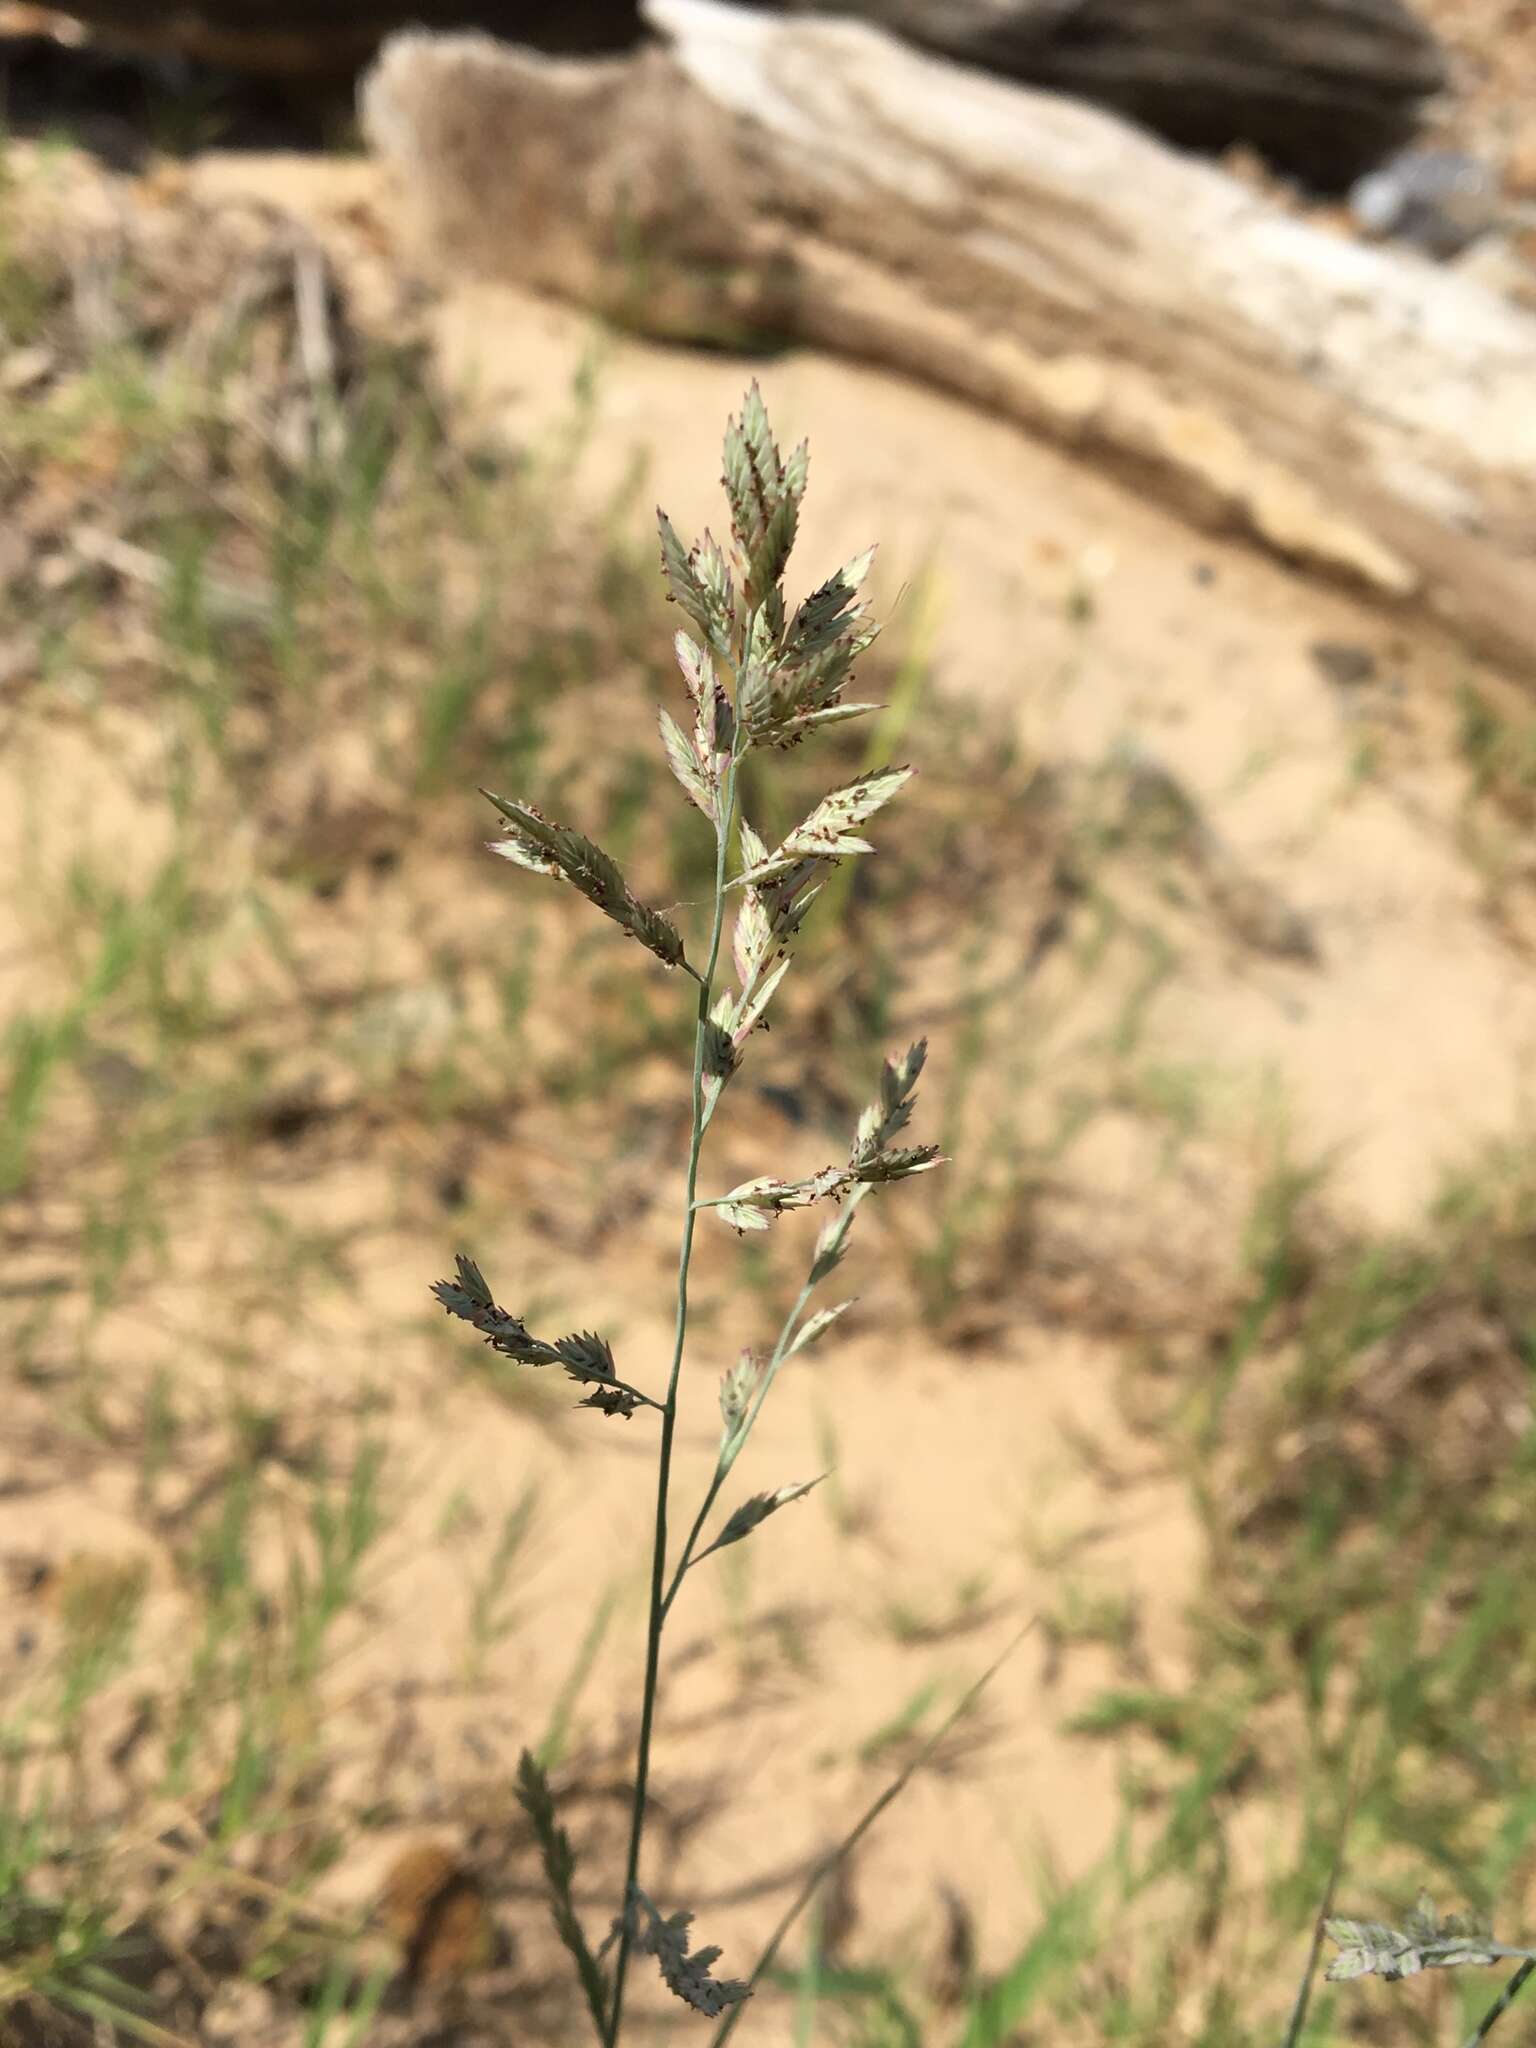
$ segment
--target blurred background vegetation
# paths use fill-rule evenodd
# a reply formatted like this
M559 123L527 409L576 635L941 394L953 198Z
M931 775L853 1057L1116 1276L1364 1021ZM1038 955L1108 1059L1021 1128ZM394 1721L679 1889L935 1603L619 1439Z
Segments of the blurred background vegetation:
M524 1742L555 1776L598 1939L621 1829L638 1643L637 1449L444 1327L426 1291L463 1246L528 1316L606 1328L642 1385L664 1323L685 1095L686 998L573 908L486 860L479 784L537 798L617 854L647 899L690 913L711 857L654 744L654 706L674 689L642 457L602 496L577 488L626 358L593 328L551 424L514 441L443 384L422 322L373 315L282 203L199 199L179 164L254 116L261 142L310 117L212 70L145 70L16 24L15 78L63 95L0 159L0 1293L5 1333L0 1475L0 2039L20 2044L566 2042L580 2024L511 1779ZM919 1129L954 1159L862 1230L847 1362L784 1387L791 1442L834 1472L766 1565L730 1551L673 1681L681 1727L661 1766L664 1855L711 1941L762 1930L807 1862L903 1763L1022 1620L1031 1639L914 1788L911 1824L827 1891L750 2024L764 2041L988 2045L1050 2039L1237 2045L1279 2039L1348 1815L1345 1904L1387 1918L1420 1887L1530 1935L1536 1802L1524 1732L1534 1686L1536 1183L1525 1127L1470 1128L1427 1200L1389 1226L1334 1198L1341 1148L1262 1084L1169 1044L1164 996L1224 976L1282 1006L1331 972L1334 945L1231 838L1169 744L1056 748L1008 689L957 689L937 649L947 586L920 560L860 681L886 707L746 793L769 836L842 772L897 758L922 768L873 861L836 878L717 1166L819 1165L857 1113L882 1052L921 1027L936 1046ZM1522 975L1536 728L1449 643L1374 625L1309 668L1317 692L1347 695L1336 802L1417 800L1426 759L1451 794L1430 820L1466 876L1467 917ZM1305 2039L1447 2040L1472 2025L1494 1985L1459 1973L1317 1998ZM1020 572L1047 593L1050 690L1113 665L1113 532ZM782 1299L797 1254L719 1236L704 1258L702 1435L720 1368ZM1381 668L1441 686L1424 715L1375 682ZM1002 1812L1042 1771L1058 1788L1051 1813ZM1516 31L1456 17L1451 41Z

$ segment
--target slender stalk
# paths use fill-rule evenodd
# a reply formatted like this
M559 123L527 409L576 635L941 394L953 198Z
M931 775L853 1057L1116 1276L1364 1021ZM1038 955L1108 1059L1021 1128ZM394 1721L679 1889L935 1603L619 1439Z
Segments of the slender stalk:
M807 1279L783 1325L754 1403L742 1424L722 1450L716 1469L682 1550L662 1607L663 1618L668 1613L690 1564L705 1522L732 1467L743 1448L813 1290L814 1283Z
M692 1119L678 1275L674 1350L661 1424L645 1674L625 1882L620 1909L620 1932L605 2048L616 2048L621 2030L625 1983L631 1943L630 1897L638 1880L643 1837L661 1640L667 1602L664 1596L670 1473L677 1418L679 1384L687 1332L689 1276L697 1212L695 1204L700 1156L707 1122L704 1094L704 1053L725 918L727 865L736 798L737 759L733 757L724 777L717 830L717 853L711 942L706 968L699 979L692 1086Z
M789 1348L803 1314L818 1283L815 1262L782 1327L751 1408L729 1443L724 1446L714 1475L685 1544L663 1604L663 1618L670 1609L686 1572L695 1559L694 1552L704 1524L726 1478L745 1445ZM858 1187L847 1197L837 1232L838 1242L843 1239L868 1188Z
M1293 2007L1282 2048L1298 2048L1305 2025L1328 1921L1332 1914L1339 1881L1343 1870L1346 1847L1358 1789L1357 1764L1358 1749L1352 1744L1344 1806L1334 1855L1324 1895L1315 1918L1311 1943L1304 1974Z
M1512 1975L1494 2003L1484 2015L1465 2043L1463 2048L1476 2048L1484 2040L1536 1970L1536 1959L1528 1957Z

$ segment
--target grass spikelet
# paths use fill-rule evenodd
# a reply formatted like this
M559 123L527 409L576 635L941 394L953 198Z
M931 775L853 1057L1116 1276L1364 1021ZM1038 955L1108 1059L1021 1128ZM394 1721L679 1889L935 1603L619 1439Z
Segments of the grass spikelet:
M633 1898L645 1924L639 1936L639 1945L658 1960L663 1980L681 2001L705 2017L715 2017L751 1996L750 1988L742 1981L714 1978L710 1970L722 1951L714 1945L690 1953L689 1932L694 1915L681 1910L665 1918L638 1887Z

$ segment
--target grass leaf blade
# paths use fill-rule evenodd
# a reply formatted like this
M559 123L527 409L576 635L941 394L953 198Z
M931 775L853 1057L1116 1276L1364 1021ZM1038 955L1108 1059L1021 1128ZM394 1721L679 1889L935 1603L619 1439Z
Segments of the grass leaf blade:
M552 1917L559 1938L572 1957L600 2043L607 2037L608 1980L588 1946L575 1911L571 1889L575 1861L567 1833L558 1826L547 1776L530 1751L524 1749L520 1759L516 1793L535 1831L550 1895Z
M817 1863L777 1924L746 1982L750 1991L772 1966L787 1935L828 1877L847 1859L884 1812L892 1804L978 1698L1035 1625L1033 1618L971 1685L923 1745L868 1808L841 1842ZM737 2005L726 2016L712 2038L711 2048L725 2048L743 2008Z

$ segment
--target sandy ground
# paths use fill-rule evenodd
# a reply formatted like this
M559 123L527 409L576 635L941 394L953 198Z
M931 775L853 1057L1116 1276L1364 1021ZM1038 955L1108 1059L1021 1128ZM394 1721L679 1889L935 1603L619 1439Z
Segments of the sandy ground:
M1142 1051L1160 1071L1197 1074L1210 1107L1185 1177L1160 1171L1160 1135L1136 1114L1101 1119L1062 1165L1054 1199L1128 1259L1154 1262L1209 1237L1224 1256L1278 1130L1299 1159L1331 1162L1330 1199L1351 1220L1392 1229L1418 1219L1445 1174L1488 1138L1525 1129L1536 988L1518 932L1490 913L1497 878L1468 851L1454 703L1480 673L1454 645L1182 524L1086 468L918 385L802 353L756 363L598 336L579 314L467 282L425 312L436 372L467 420L517 446L541 444L570 415L577 376L593 364L592 411L572 486L595 507L643 468L629 502L638 532L658 498L686 531L719 516L713 479L721 421L756 374L783 435L810 438L814 463L800 558L810 572L881 541L876 599L902 632L930 633L934 689L1004 709L1029 751L1085 771L1116 758L1177 779L1202 819L1198 900L1168 905L1171 963L1149 1006ZM762 1487L819 1471L832 1418L839 1477L753 1544L749 1576L705 1572L674 1640L659 1775L666 1902L691 1902L730 1966L773 1919L781 1894L756 1882L798 1868L867 1800L905 1750L896 1738L857 1755L929 1683L945 1703L1060 1592L1065 1576L1125 1597L1139 1614L1136 1654L1149 1682L1175 1675L1202 1548L1184 1493L1126 1419L1121 1345L1024 1315L1010 1336L950 1357L879 1309L878 1272L850 1275L875 1300L868 1325L785 1379L743 1476ZM469 1382L444 1391L439 1352L389 1360L388 1437L423 1476L397 1512L346 1683L357 1707L356 1788L407 1783L446 1839L468 1843L570 1669L575 1638L610 1585L622 1603L585 1712L595 1747L623 1741L633 1689L650 1476L644 1423L589 1431L496 1408ZM930 1941L945 1885L977 1904L983 1961L1001 1962L1030 1925L1041 1851L1070 1873L1104 1851L1120 1810L1114 1752L1065 1735L1062 1723L1118 1667L1096 1646L1059 1651L1038 1631L1016 1649L980 1709L986 1737L910 1789L859 1868L850 1954ZM378 285L387 202L370 167L231 157L201 159L176 181L199 198L290 207L317 227L366 298ZM457 1690L464 1626L462 1563L440 1536L446 1502L463 1494L487 1516L536 1475L541 1527L512 1645L490 1655L481 1689ZM601 1268L596 1303L579 1246L546 1261L546 1289L584 1285L582 1316L619 1322L627 1360L665 1355L667 1217ZM376 1300L406 1302L447 1261L440 1229L370 1237L357 1276ZM66 1486L0 1505L0 1553L79 1542L80 1493ZM713 1440L713 1330L693 1387L680 1498L701 1485ZM1065 1064L1092 1060L1094 1039L1053 1012L1049 974L1025 1030ZM339 1163L302 1195L338 1221L368 1215L377 1190ZM386 1830L332 1876L337 1903L368 1896L402 1837ZM143 1546L127 1484L94 1500L127 1547ZM275 1363L273 1387L329 1369L319 1341ZM896 1591L933 1624L900 1641L887 1610ZM176 1594L167 1586L157 1625L177 1628ZM708 1825L681 1825L694 1800Z
M1178 777L1244 881L1274 893L1312 932L1316 965L1190 951L1156 1020L1162 1057L1224 1070L1239 1086L1279 1088L1308 1146L1335 1159L1339 1196L1377 1225L1410 1222L1447 1166L1527 1113L1525 1075L1536 1017L1536 983L1485 915L1490 881L1468 858L1459 825L1467 778L1449 755L1457 692L1490 679L1455 643L1295 575L1243 545L1201 533L1020 432L901 378L798 352L764 363L599 335L580 313L473 281L444 295L429 317L443 383L515 447L541 443L569 417L577 377L595 367L593 408L574 484L595 506L643 474L632 513L639 532L657 501L689 532L716 518L717 423L758 375L785 438L809 438L815 463L800 545L805 562L845 560L879 535L878 601L898 632L922 604L936 688L1008 708L1025 743L1049 761L1093 762L1126 752ZM204 159L193 176L197 192L257 192L327 214L357 205L363 170ZM1340 683L1317 648L1351 650L1358 678Z
M1302 921L1316 954L1299 960L1235 915L1189 921L1152 1018L1149 1057L1213 1077L1218 1132L1199 1197L1170 1209L1141 1131L1103 1126L1071 1161L1072 1198L1141 1239L1169 1229L1205 1230L1251 1174L1264 1132L1279 1119L1300 1158L1331 1161L1330 1198L1357 1221L1392 1228L1415 1221L1446 1169L1525 1120L1536 995L1527 957L1487 915L1488 877L1468 859L1459 823L1467 781L1451 750L1455 693L1480 677L1459 649L1178 521L1048 448L910 382L802 353L761 364L598 335L579 313L471 282L442 296L428 318L444 387L513 446L539 445L568 417L577 374L594 364L592 414L574 480L592 505L609 501L631 477L637 532L658 500L688 532L719 516L712 480L720 420L757 374L784 436L810 438L814 467L799 560L814 569L880 539L877 598L888 615L927 605L936 688L1002 706L1042 759L1090 764L1125 749L1178 776L1242 886ZM836 1419L848 1496L875 1504L873 1531L845 1554L814 1502L761 1555L762 1601L807 1609L827 1660L812 1690L753 1714L732 1802L700 1842L699 1880L728 1891L751 1869L793 1859L856 1785L795 1767L896 1705L929 1655L879 1643L859 1621L882 1584L952 1585L981 1568L997 1618L938 1666L971 1669L1032 1612L1045 1586L1017 1561L1020 1528L1038 1511L1063 1532L1111 1523L1095 1565L1142 1600L1151 1667L1177 1655L1179 1611L1199 1550L1179 1495L1162 1480L1129 1485L1108 1510L1074 1445L1085 1432L1112 1468L1147 1469L1112 1398L1113 1354L1083 1338L1027 1330L1002 1354L953 1363L854 1344L784 1394L754 1463L764 1480L815 1468L809 1403L824 1398ZM1116 1808L1110 1762L1059 1736L1065 1701L1042 1682L1051 1660L1026 1643L989 1705L1006 1737L964 1776L927 1785L895 1816L867 1883L869 1909L883 1925L922 1924L932 1887L946 1881L990 1902L987 1935L1006 1949L1035 1839L1078 1868L1102 1848ZM561 1473L573 1499L600 1488L595 1553L624 1557L639 1540L646 1508L604 1444ZM549 1648L528 1651L527 1684L548 1685L564 1654L570 1558L549 1559ZM197 168L196 189L300 192L297 171L221 160ZM722 1705L735 1682L728 1659L692 1663L677 1682L677 1710ZM714 1745L674 1747L669 1767L703 1771L726 1760ZM1317 648L1351 649L1366 679L1340 683Z
M1536 985L1479 916L1484 887L1454 842L1460 778L1428 766L1361 783L1359 708L1310 653L1318 644L1363 648L1377 665L1370 696L1406 700L1405 719L1422 718L1425 695L1445 703L1472 672L1451 646L1396 636L1390 625L1235 546L1212 541L1023 437L908 383L828 361L792 355L763 376L786 435L811 440L819 488L807 514L804 549L814 561L849 557L878 526L888 616L930 564L935 581L934 677L938 688L1008 706L1026 743L1045 759L1090 762L1127 748L1176 774L1225 850L1285 901L1315 935L1318 966L1257 964L1191 951L1155 1027L1160 1057L1279 1087L1309 1145L1336 1157L1339 1194L1376 1225L1409 1222L1449 1159L1524 1113ZM632 453L645 460L648 488L691 529L712 515L698 479L709 476L714 425L754 366L619 343L600 380L589 487L602 490ZM437 325L445 376L480 393L511 437L532 438L567 392L584 334L579 319L487 291L449 299ZM1091 591L1092 623L1073 622L1073 593Z

